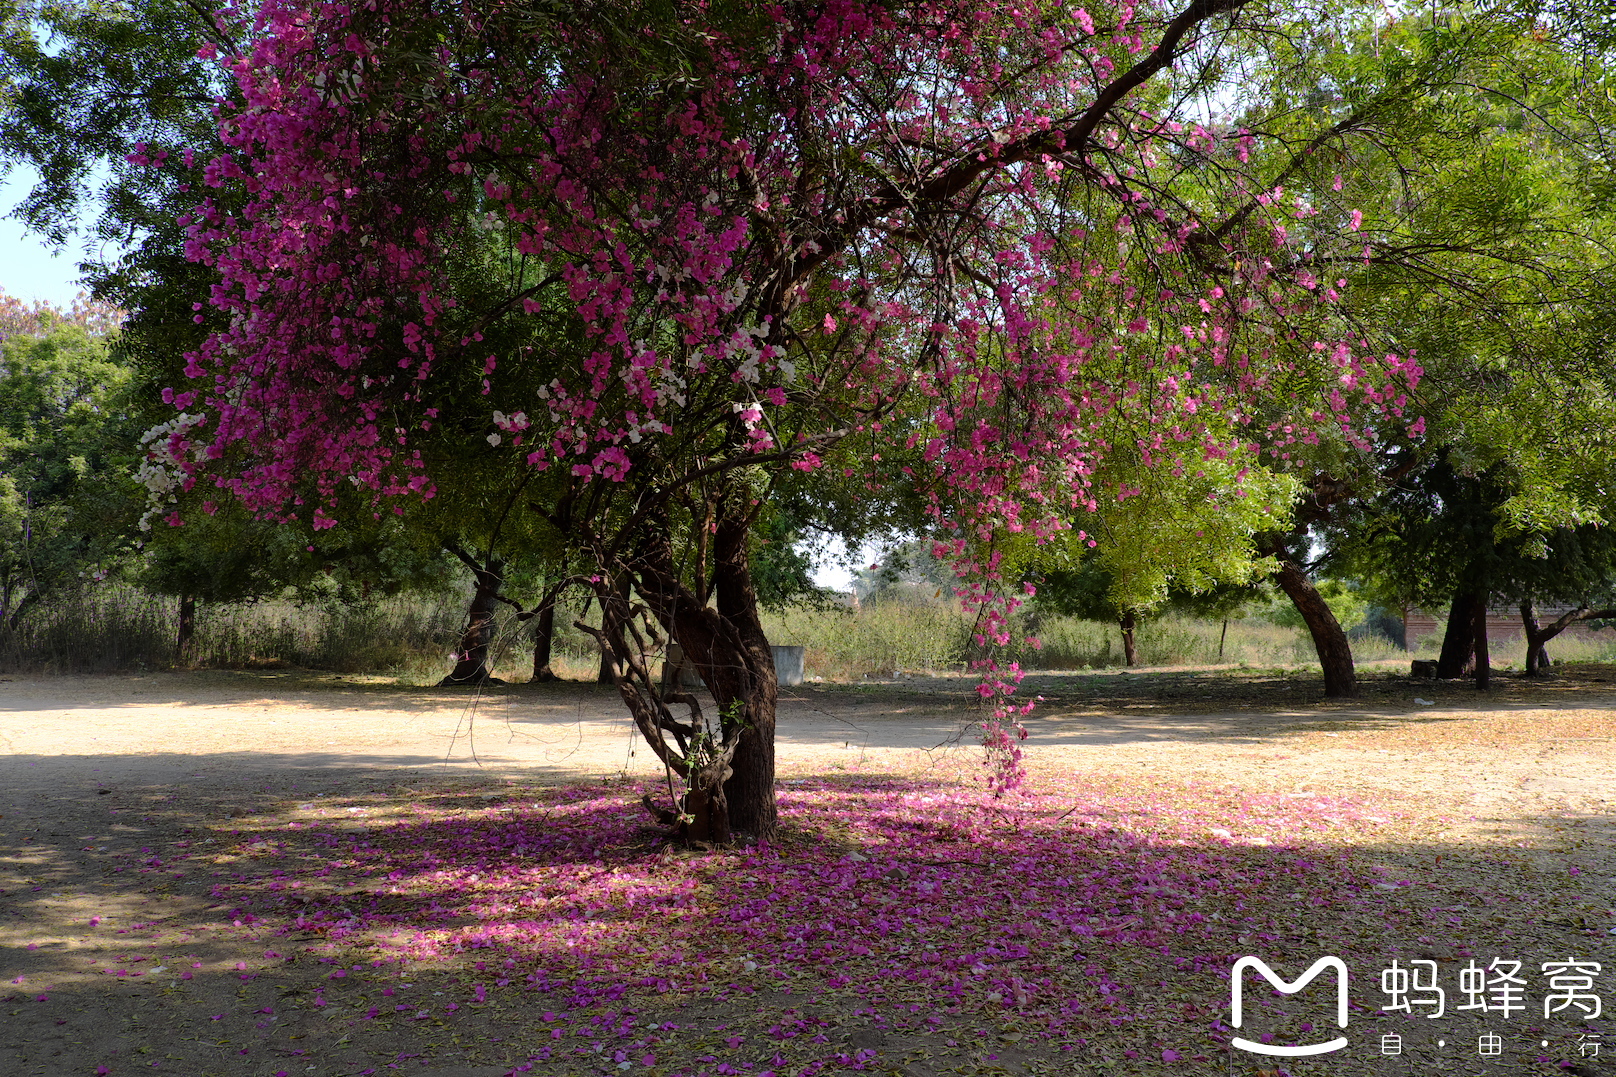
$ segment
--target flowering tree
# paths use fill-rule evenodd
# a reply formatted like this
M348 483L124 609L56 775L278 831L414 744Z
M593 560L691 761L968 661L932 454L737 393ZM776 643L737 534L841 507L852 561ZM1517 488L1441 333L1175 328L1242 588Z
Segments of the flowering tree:
M966 598L984 608L984 639L1004 638L1000 539L1055 536L1100 501L1132 492L1104 466L1121 449L1134 467L1186 475L1252 451L1251 431L1363 450L1364 421L1398 415L1413 365L1343 328L1338 287L1319 267L1355 255L1357 218L1306 153L1260 154L1261 135L1214 120L1218 75L1282 28L1269 10L1244 0L1085 9L994 1L673 6L661 19L604 4L571 9L564 24L529 10L388 0L365 5L268 0L256 14L249 51L228 58L244 103L221 116L227 152L205 170L219 194L188 215L189 254L221 275L210 302L227 321L192 355L160 457L188 482L213 481L255 510L336 528L355 488L385 502L434 493L418 443L469 390L486 399L486 422L473 434L531 468L526 505L593 566L582 579L603 612L596 634L639 729L685 787L677 809L695 836L772 835L775 675L750 568L753 524L782 479L911 486L929 498ZM647 658L671 637L713 690L715 715L687 694L659 694ZM1016 672L988 666L984 696L1008 695ZM1014 729L989 728L1013 768ZM135 156L157 163L184 149L151 145Z

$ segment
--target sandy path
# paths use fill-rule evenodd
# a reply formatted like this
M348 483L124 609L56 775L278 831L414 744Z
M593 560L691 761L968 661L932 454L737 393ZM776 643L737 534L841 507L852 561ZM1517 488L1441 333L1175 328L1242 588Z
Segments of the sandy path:
M157 787L248 791L261 780L313 790L325 783L431 774L450 779L551 781L656 769L612 691L591 685L501 688L478 694L402 688L325 675L204 673L102 678L19 678L0 681L0 785L10 799L31 792ZM1031 686L1051 696L1029 722L1031 759L1085 767L1167 764L1197 772L1261 775L1302 788L1321 780L1490 801L1548 799L1585 811L1616 797L1616 693L1603 690L1545 702L1494 700L1484 712L1462 693L1423 707L1412 701L1431 687L1408 688L1399 699L1198 713L1183 700L1089 698L1059 688L1076 683L1087 689L1115 678L1087 677ZM831 763L852 753L905 765L974 750L969 726L977 712L963 681L942 679L865 687L806 687L782 692L778 750L785 765Z
M56 1065L159 1043L163 1000L132 981L114 985L85 971L91 957L115 955L133 945L105 928L151 921L208 923L216 916L201 877L179 878L156 889L118 872L205 830L228 842L230 827L315 807L326 796L361 804L409 801L454 786L488 787L654 771L613 692L590 685L518 686L475 695L304 673L198 673L102 678L0 678L0 972L51 980L55 1003L5 1011L14 1019L0 1038L0 1073L57 1073ZM1410 847L1511 846L1562 876L1569 855L1596 879L1616 879L1616 692L1591 673L1540 686L1509 685L1483 702L1461 686L1379 681L1352 703L1323 703L1297 682L1224 684L1162 673L1034 678L1026 690L1049 697L1030 722L1029 765L1148 780L1166 778L1286 793L1347 795L1396 806L1405 823L1391 838ZM782 776L853 762L905 771L977 757L968 728L977 711L965 679L936 679L867 686L808 686L783 693L778 740ZM196 949L212 970L259 958L222 938ZM495 1070L437 1066L413 1071L436 1077L483 1077ZM227 977L217 986L219 1010L231 1006ZM106 919L99 933L84 928L92 915Z
M350 783L407 782L414 779L559 781L657 769L612 691L591 685L520 686L473 693L400 688L326 675L201 673L99 678L17 678L0 682L0 811L14 820L36 794L93 796L101 789L235 793L339 791ZM1119 701L1088 690L1097 685L1125 694L1114 678L1087 677L1030 686L1051 696L1029 722L1028 756L1034 763L1102 770L1144 767L1307 790L1322 783L1478 803L1596 812L1616 799L1616 693L1591 686L1564 699L1490 701L1486 712L1461 693L1423 707L1412 701L1431 687L1402 689L1397 697L1331 705L1305 700L1272 709L1196 713L1193 699ZM975 750L969 729L976 710L963 681L942 679L862 688L809 686L782 693L778 749L783 766L816 766L858 756L907 767Z

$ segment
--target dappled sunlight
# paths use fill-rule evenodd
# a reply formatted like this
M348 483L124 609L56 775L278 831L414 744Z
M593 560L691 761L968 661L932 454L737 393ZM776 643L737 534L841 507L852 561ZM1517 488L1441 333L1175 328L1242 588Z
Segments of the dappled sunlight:
M10 844L1 938L15 1026L37 1050L107 1064L139 1036L121 1028L86 1029L75 1015L100 1008L181 1030L178 1072L270 1077L294 1057L345 1074L406 1054L559 1075L886 1072L920 1049L934 1072L1150 1073L1227 1067L1231 962L1258 953L1293 976L1321 953L1338 955L1354 970L1354 1025L1379 1032L1375 975L1392 960L1487 961L1500 954L1541 961L1609 952L1612 818L1590 800L1600 770L1572 771L1609 725L1605 710L1518 709L1502 699L1494 710L1321 711L1140 718L1055 712L1035 727L1026 788L997 798L987 792L977 751L844 750L782 755L777 787L783 826L773 846L716 852L672 845L638 801L669 802L663 774L542 783L543 774L339 770L313 754L13 756L14 776L31 781L3 822ZM804 698L873 743L925 740L947 721L921 692L841 690ZM1301 1036L1318 1012L1264 995L1259 1010L1275 1036ZM1299 1076L1392 1073L1365 1053L1287 1070ZM1448 785L1408 786L1424 761L1440 760ZM1172 677L1162 692L1191 700L1196 679Z
M327 798L243 822L230 839L131 864L139 875L182 864L215 868L209 894L215 927L163 925L194 952L212 930L279 958L295 949L315 956L316 979L302 973L301 1005L383 1020L387 1011L358 1005L397 978L447 974L462 985L452 1006L410 1004L410 1020L447 1020L512 994L542 998L561 1041L529 1056L537 1065L595 1052L570 1040L625 1006L662 1012L764 996L870 1015L920 1035L980 1021L1015 1029L1010 1048L1086 1057L1213 1059L1226 1039L1227 967L1240 952L1305 953L1321 945L1365 966L1443 930L1463 952L1482 952L1489 940L1447 911L1461 890L1467 908L1519 909L1523 881L1486 846L1434 853L1439 869L1423 874L1407 866L1423 854L1400 840L1407 821L1396 809L1346 796L1268 793L1160 778L1089 777L1035 769L1026 793L997 799L952 774L793 773L782 781L783 840L774 848L695 854L660 841L636 800L657 785L615 780L547 790L451 791L414 798ZM802 1036L774 1046L795 1065L827 1064L847 1050ZM1491 864L1483 885L1454 877L1466 858ZM1444 889L1441 903L1406 899L1434 886ZM738 1045L722 1057L766 1063ZM263 975L257 962L237 974Z

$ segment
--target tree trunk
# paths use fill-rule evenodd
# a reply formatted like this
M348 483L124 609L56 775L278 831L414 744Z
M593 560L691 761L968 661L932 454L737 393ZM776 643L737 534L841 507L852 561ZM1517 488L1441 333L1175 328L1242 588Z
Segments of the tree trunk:
M552 654L554 634L555 600L551 598L543 603L536 616L535 643L534 649L532 683L546 683L558 680L550 665Z
M1544 646L1572 624L1595 619L1607 619L1616 617L1616 609L1606 609L1596 610L1584 604L1566 612L1547 626L1540 626L1534 600L1528 599L1519 604L1527 643L1525 663L1526 676L1538 676L1551 665Z
M1472 668L1471 663L1474 656L1475 638L1473 626L1476 606L1478 602L1485 609L1485 598L1469 592L1459 592L1454 596L1446 624L1443 642L1437 665L1437 679L1460 679Z
M1279 566L1276 578L1281 588L1292 602L1308 628L1321 664L1327 698L1349 698L1358 695L1354 661L1347 636L1326 601L1301 568L1280 542L1272 542L1266 551L1277 558Z
M438 683L439 687L473 684L492 684L503 683L492 676L488 664L488 656L494 628L494 616L500 591L503 585L503 561L490 557L481 565L471 565L475 582L474 594L468 613L467 624L458 646L454 669Z
M735 628L740 661L730 666L728 683L719 685L698 662L698 668L721 706L741 704L745 723L725 789L732 827L761 840L774 840L779 827L775 792L775 740L778 681L771 648L760 621L756 591L750 573L746 527L738 522L721 523L714 544L716 596L719 616Z
M1490 654L1487 630L1487 611L1485 598L1474 604L1472 615L1472 623L1474 638L1476 684L1477 690L1487 690L1490 685Z
M600 662L597 674L597 683L609 685L617 683L614 668L616 658L610 649L601 648ZM617 578L614 594L618 597L626 601L631 591L631 581L625 572Z
M1132 610L1123 613L1119 621L1124 652L1125 666L1132 667L1137 664L1137 656L1135 640L1136 617Z
M178 664L186 664L191 660L195 632L196 604L194 596L182 595L179 601L178 616L178 625L176 641L176 656Z
M1526 646L1524 665L1525 676L1538 676L1550 664L1545 649L1547 637L1540 626L1534 600L1526 599L1520 603L1519 608L1522 617Z
M23 614L40 600L42 592L37 590L31 590L20 599L10 613L6 620L7 627L12 631L16 631L20 625Z
M670 527L655 527L633 566L639 597L656 621L666 629L710 691L717 706L716 724L704 715L697 697L687 691L658 692L643 646L631 645L623 628L628 618L614 613L601 636L619 657L615 665L618 688L642 733L660 757L685 779L687 787L680 804L686 837L724 843L738 837L771 842L778 836L774 755L778 684L771 648L762 627L747 552L748 515L744 504L720 513L712 535L712 580L716 606L703 602L683 582L669 541ZM670 718L668 704L686 705L692 714L688 724ZM664 741L664 730L680 742L676 752ZM628 603L612 601L612 610L628 610Z
M1220 634L1220 642L1219 646L1218 659L1220 663L1224 660L1226 636L1229 623L1229 617L1224 617L1222 624L1222 628Z

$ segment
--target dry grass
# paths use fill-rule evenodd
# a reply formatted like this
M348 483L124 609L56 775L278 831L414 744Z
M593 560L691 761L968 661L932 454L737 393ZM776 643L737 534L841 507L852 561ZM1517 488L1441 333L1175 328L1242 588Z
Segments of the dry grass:
M954 607L889 602L868 604L858 610L792 611L767 617L764 624L773 642L806 646L808 675L833 680L853 680L900 671L947 672L965 668L973 654L973 620ZM1145 621L1135 633L1140 664L1150 666L1233 664L1259 668L1288 667L1313 661L1315 652L1305 631L1253 619L1231 619L1225 631L1223 622L1171 616ZM1064 617L1020 617L1015 627L1017 638L1036 637L1039 646L1012 646L1010 655L1028 669L1063 670L1117 668L1125 664L1120 633L1115 625ZM1393 644L1378 637L1355 642L1355 649L1368 661L1402 654Z
M291 667L389 676L407 684L434 684L446 671L466 614L463 594L407 595L362 604L273 602L199 607L194 647L182 662L175 653L177 603L127 586L110 586L63 596L46 608L34 610L16 632L0 632L0 671L53 673L139 671L181 667L235 669ZM796 609L765 615L765 630L775 643L805 646L807 675L831 681L852 681L907 672L954 672L967 668L976 651L972 619L955 606L883 601L845 610ZM1304 668L1317 663L1307 632L1254 618L1224 622L1169 616L1142 622L1136 636L1141 666L1229 665L1257 669ZM1021 615L1015 627L1016 638L1036 637L1040 646L1018 645L1009 653L1027 669L1062 670L1119 668L1124 662L1117 626L1063 617ZM496 676L522 682L531 676L532 627L502 606L491 651ZM576 610L558 611L551 669L567 680L594 680L599 665L592 640L572 626ZM1616 631L1592 637L1561 636L1548 648L1556 662L1616 662ZM1434 657L1440 640L1430 635L1411 653L1377 634L1352 641L1360 664ZM1493 661L1499 669L1519 668L1523 658L1519 643L1494 648Z

